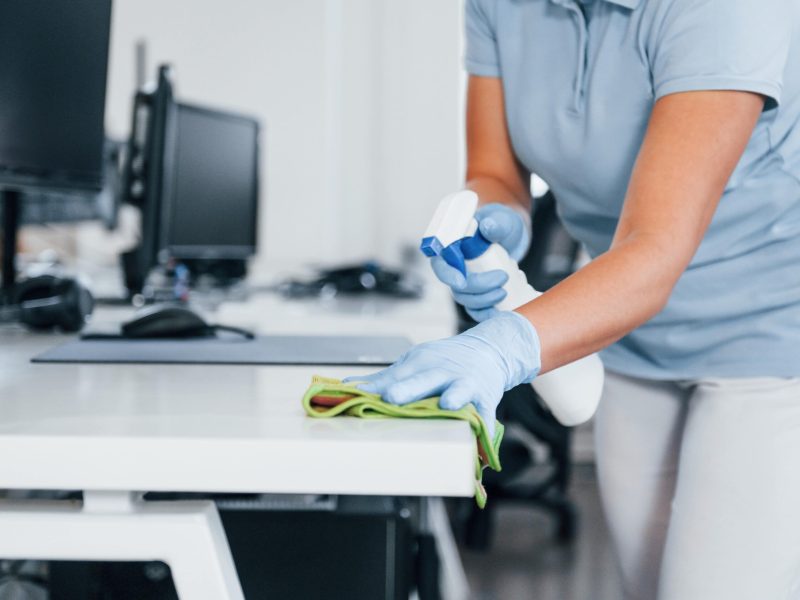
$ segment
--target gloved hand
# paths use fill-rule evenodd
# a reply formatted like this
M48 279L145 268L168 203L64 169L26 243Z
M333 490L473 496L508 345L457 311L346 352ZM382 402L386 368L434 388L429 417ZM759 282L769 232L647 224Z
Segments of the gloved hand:
M447 410L457 410L469 403L473 404L489 428L490 434L494 435L495 412L504 392L520 384L532 381L541 369L540 344L537 332L529 321L515 312L503 312L459 335L415 346L405 354L393 365L377 373L363 377L351 377L344 380L364 382L357 387L365 391L381 395L385 402L401 405L425 398L440 395L439 406Z
M437 278L452 289L455 301L465 307L469 315L479 323L498 313L494 306L505 298L506 294L502 287L508 281L508 276L504 271L498 270L481 273L468 273L466 278L455 268L446 263L440 256L431 259L431 264ZM476 213L480 231L489 241L500 243L514 260L520 260L527 252L530 241L529 229L519 212L503 204L493 203L481 207Z

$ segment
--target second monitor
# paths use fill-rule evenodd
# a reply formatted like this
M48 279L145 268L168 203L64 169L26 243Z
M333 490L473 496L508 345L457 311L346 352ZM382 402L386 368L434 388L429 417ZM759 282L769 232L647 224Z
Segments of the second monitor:
M171 151L167 153L165 175L167 191L162 210L161 251L169 258L181 260L190 259L222 260L227 259L245 259L255 254L259 189L259 125L256 120L236 114L179 103L174 106L172 135L170 141Z
M182 262L195 274L210 273L213 279L223 283L241 279L246 273L246 259L255 254L259 194L260 126L257 120L239 114L176 102L173 97L170 70L166 65L159 69L158 83L154 90L136 94L125 172L124 199L141 210L141 235L137 246L122 256L126 287L130 298L143 292L146 298L153 290L147 285L148 275L156 267Z

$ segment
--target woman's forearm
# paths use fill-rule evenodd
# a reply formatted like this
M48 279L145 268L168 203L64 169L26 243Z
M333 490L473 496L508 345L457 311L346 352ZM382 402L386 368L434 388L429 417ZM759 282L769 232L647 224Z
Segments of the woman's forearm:
M764 97L744 92L710 91L668 95L656 103L629 185L618 227L610 250L545 294L519 310L538 330L542 347L542 373L607 346L653 317L665 305L674 286L699 247L733 170L740 158L764 105Z
M597 351L619 339L658 313L667 300L671 290L685 265L677 263L666 238L639 237L624 240L577 272L535 300L516 310L531 321L539 334L542 350L542 373Z
M669 236L646 236L641 234L616 243L612 249L543 295L517 311L531 321L537 330L542 346L542 373L597 351L622 337L655 315L666 301L673 286L685 266L676 256L682 255L667 247ZM491 176L476 176L467 181L466 187L477 193L483 202L498 202L523 210L530 210L530 196L521 192L520 188Z

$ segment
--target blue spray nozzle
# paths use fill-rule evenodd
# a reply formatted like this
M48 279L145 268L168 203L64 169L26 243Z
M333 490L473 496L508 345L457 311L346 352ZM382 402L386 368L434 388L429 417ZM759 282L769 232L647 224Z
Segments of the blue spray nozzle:
M420 247L421 251L428 257L440 256L449 264L460 271L466 277L466 267L463 255L461 251L461 240L457 240L448 246L444 246L438 238L433 236L423 238Z
M465 261L479 257L488 249L491 244L478 230L473 236L457 240L448 246L444 246L437 237L427 237L423 239L419 249L428 257L440 256L451 266L457 269L466 277L467 271Z
M436 237L431 236L423 238L420 246L420 250L424 253L423 254L429 257L433 257L441 254L443 246L440 240Z
M478 196L472 190L463 190L442 198L422 239L421 250L428 257L441 256L448 264L457 269L466 277L467 271L465 261L480 256L490 245L477 230L477 223L474 218L478 203Z

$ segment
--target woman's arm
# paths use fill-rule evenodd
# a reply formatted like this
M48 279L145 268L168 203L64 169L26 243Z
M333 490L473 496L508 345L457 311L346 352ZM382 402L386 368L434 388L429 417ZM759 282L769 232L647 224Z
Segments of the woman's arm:
M359 379L361 388L380 395L388 402L402 404L440 394L439 405L453 411L471 402L490 425L503 392L538 375L606 346L652 317L665 305L673 287L698 248L730 176L747 143L765 102L761 96L744 92L716 92L689 92L665 97L657 102L633 173L618 228L610 250L567 279L515 313L500 313L457 336L416 346L389 368ZM512 185L510 161L491 157L483 148L471 148L472 172L514 201L522 187ZM481 131L487 124L476 123Z
M496 202L519 208L529 215L531 207L530 192L530 175L515 157L510 140L505 112L502 83L499 78L470 76L468 81L466 118L467 158L466 187L476 192L483 203Z
M674 286L694 255L705 233L726 185L747 144L764 105L764 97L752 93L732 91L702 91L669 95L657 101L629 185L622 213L611 248L582 269L518 311L534 325L541 341L543 373L607 346L656 315L666 303Z

